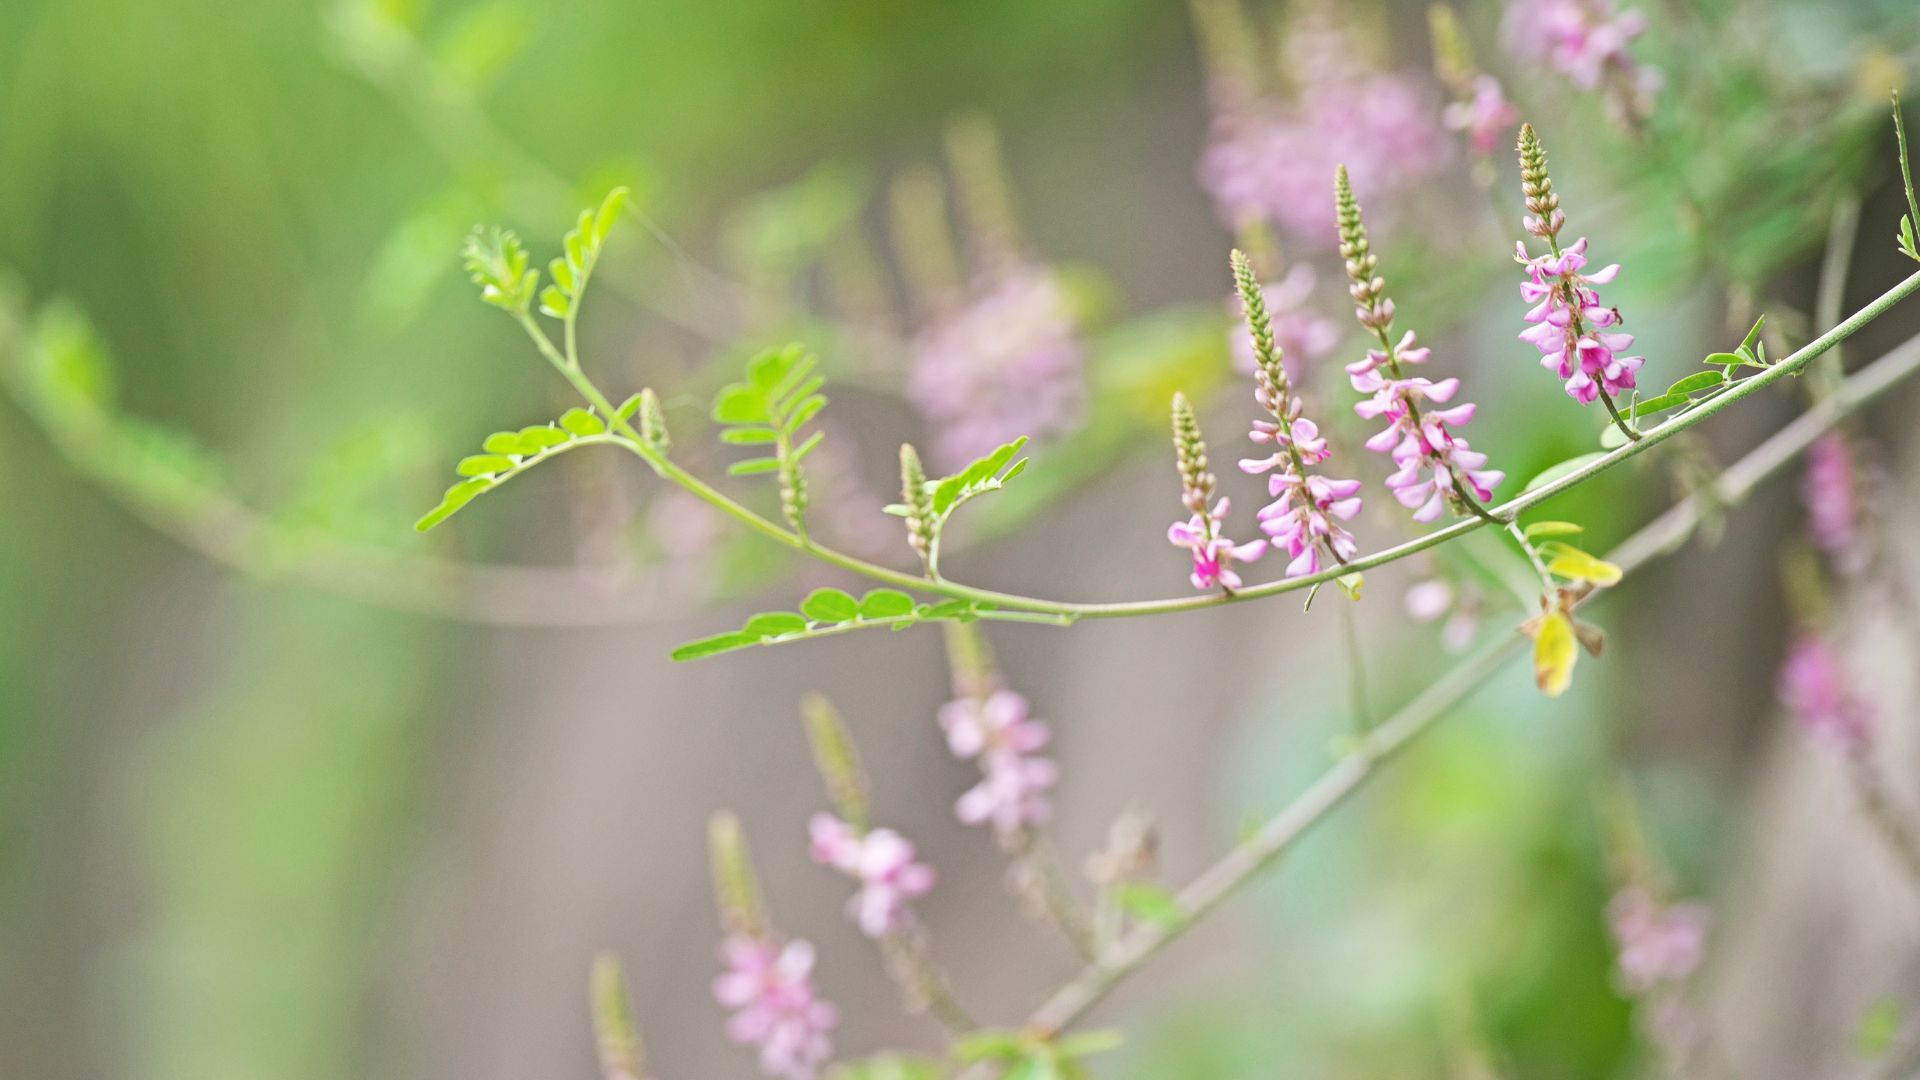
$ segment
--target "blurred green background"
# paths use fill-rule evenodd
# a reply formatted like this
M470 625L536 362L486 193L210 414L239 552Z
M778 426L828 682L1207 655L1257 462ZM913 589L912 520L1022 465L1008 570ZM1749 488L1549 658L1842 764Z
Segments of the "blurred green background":
M944 695L938 639L915 634L672 668L665 650L751 611L758 548L714 615L676 595L610 627L498 628L392 610L298 583L342 546L403 560L455 557L595 570L578 511L610 490L650 507L641 478L573 459L469 511L456 535L418 539L408 527L479 435L571 404L458 271L459 242L480 221L518 227L541 254L612 183L630 184L649 227L622 230L618 289L597 297L589 348L610 389L677 385L676 416L695 417L704 366L811 328L792 312L742 314L713 273L753 281L796 229L873 226L892 171L938 157L947 123L975 109L997 121L1031 246L1087 276L1101 312L1102 464L1049 499L1033 532L967 554L956 575L1054 595L1162 595L1182 587L1159 537L1173 500L1156 411L1175 378L1227 381L1221 317L1227 237L1193 178L1208 114L1188 10L1153 0L814 4L2 0L0 44L0 259L13 300L0 349L56 370L74 426L36 419L31 388L0 408L0 494L0 915L0 1074L48 1079L588 1076L585 959L604 944L624 952L663 1077L750 1075L705 998L717 930L702 902L702 821L729 801L744 814L786 923L822 943L827 990L848 1004L847 1049L936 1045L930 1024L899 1016L798 840L813 795L790 703L815 687L839 697L881 769L882 807L942 862L929 920L961 983L1006 1022L1072 966L1021 927L989 846L946 816L963 769L945 758L930 717ZM1632 1076L1647 1060L1611 974L1600 910L1610 886L1592 795L1627 762L1685 891L1722 898L1743 816L1764 793L1779 615L1771 537L1794 526L1778 491L1743 514L1726 547L1655 574L1605 611L1616 647L1550 710L1513 671L1236 912L1102 1015L1130 1035L1111 1072L1133 1077L1470 1076L1482 1057L1524 1077ZM1555 174L1632 261L1617 296L1671 378L1757 305L1802 334L1830 206L1841 190L1865 196L1865 239L1848 295L1858 303L1900 274L1884 242L1897 215L1881 93L1913 70L1910 4L1649 5L1657 28L1712 17L1750 28L1772 68L1827 89L1825 99L1722 55L1674 96L1712 223L1695 247L1674 238L1669 173L1568 105ZM1130 801L1162 814L1173 881L1312 776L1344 721L1332 633L1285 602L1187 619L1011 634L1000 644L1011 676L1061 732L1063 849L1088 850ZM1561 399L1513 344L1512 273L1491 218L1483 265L1460 275L1446 237L1401 247L1406 311L1471 367L1484 416L1533 416ZM1383 574L1363 625L1381 645L1374 698L1398 702L1444 663L1427 630L1400 625L1397 576ZM1663 473L1647 469L1563 502L1603 546L1668 497ZM1485 440L1518 479L1592 445L1586 426L1485 421ZM853 392L858 470L884 489L891 446L914 422L884 394ZM1419 4L1354 9L1410 65L1426 65ZM1712 431L1715 450L1741 446L1796 405L1786 395ZM1171 342L1142 375L1122 363L1153 327ZM1853 974L1865 1002L1914 988L1900 977ZM1861 340L1868 357L1920 323L1910 312ZM111 384L113 437L86 429ZM712 322L743 328L739 344L713 342ZM757 595L788 605L791 580ZM1070 542L1100 549L1062 565Z

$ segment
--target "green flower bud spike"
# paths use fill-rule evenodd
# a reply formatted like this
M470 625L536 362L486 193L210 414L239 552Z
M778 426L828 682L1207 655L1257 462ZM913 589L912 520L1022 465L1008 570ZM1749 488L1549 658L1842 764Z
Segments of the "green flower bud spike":
M812 694L803 699L802 709L808 737L815 762L839 816L855 829L864 831L869 825L869 787L849 733L837 711L824 695Z

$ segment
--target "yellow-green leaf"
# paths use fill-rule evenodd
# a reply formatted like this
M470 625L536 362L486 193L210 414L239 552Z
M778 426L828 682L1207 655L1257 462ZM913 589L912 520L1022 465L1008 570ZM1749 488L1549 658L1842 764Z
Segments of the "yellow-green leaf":
M1622 579L1622 572L1619 567L1578 549L1562 546L1548 564L1549 571L1568 580L1584 581L1604 587L1616 584Z
M1558 697L1570 686L1572 674L1578 655L1578 645L1571 619L1563 613L1554 612L1542 617L1535 640L1533 658L1536 681L1540 689L1549 697Z

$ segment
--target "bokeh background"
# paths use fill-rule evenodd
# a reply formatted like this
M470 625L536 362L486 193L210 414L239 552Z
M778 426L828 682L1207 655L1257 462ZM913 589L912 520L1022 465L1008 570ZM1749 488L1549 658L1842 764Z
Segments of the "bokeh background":
M1057 597L1177 595L1185 570L1162 537L1177 500L1160 411L1176 385L1204 395L1217 459L1232 459L1249 406L1227 358L1225 254L1233 239L1196 179L1210 111L1190 10L1167 0L813 4L2 0L0 44L0 266L7 274L0 474L0 1074L37 1080L591 1076L584 973L595 949L620 953L662 1077L751 1076L708 996L719 930L706 892L705 820L723 806L740 812L780 923L821 945L823 989L846 1008L842 1047L938 1049L938 1028L900 1011L869 949L840 916L844 884L806 859L804 818L822 805L795 704L816 689L840 704L875 774L878 815L915 838L943 875L923 913L956 986L989 1019L1015 1022L1074 962L1017 911L990 838L951 819L971 767L948 756L932 717L950 692L938 634L861 635L674 666L669 649L834 579L714 530L626 462L575 454L483 499L429 538L409 528L486 431L544 420L572 403L507 321L474 301L457 250L476 222L517 227L540 254L614 182L631 185L645 226L622 228L585 329L590 364L614 394L656 384L692 460L714 461L700 401L749 351L797 337L819 350L839 392L829 413L842 502L877 519L898 442L924 430L897 391L905 359L896 328L911 318L888 242L891 180L942 160L949 124L985 116L997 129L1027 251L1061 268L1083 305L1093 403L1087 427L1038 448L1027 484L947 565L955 578ZM1677 894L1710 902L1717 920L1697 992L1741 1076L1860 1076L1919 1021L1920 957L1912 894L1859 823L1840 772L1797 738L1772 692L1791 617L1779 570L1802 520L1789 479L1729 513L1716 541L1664 562L1595 610L1611 646L1552 704L1510 669L1262 883L1129 985L1095 1021L1127 1030L1102 1075L1166 1078L1641 1075L1655 1059L1615 976L1602 911L1615 884L1599 804L1625 783ZM1733 342L1762 310L1785 345L1808 338L1835 205L1858 199L1863 223L1843 291L1848 311L1904 275L1890 242L1900 205L1884 92L1912 77L1919 26L1906 0L1648 2L1647 58L1667 69L1659 156L1614 128L1595 104L1500 49L1495 6L1463 5L1476 48L1547 133L1569 210L1628 270L1614 290L1661 382ZM1337 597L1304 614L1287 599L1174 618L989 631L1007 677L1053 725L1063 773L1053 837L1073 868L1133 806L1159 821L1164 880L1178 883L1319 771L1352 719ZM1517 195L1503 154L1490 201L1464 151L1375 231L1404 312L1483 406L1476 438L1518 480L1594 445L1595 429L1513 339ZM1915 801L1914 638L1879 583L1844 611L1856 675L1887 717L1886 763L1900 797ZM1399 704L1450 662L1438 629L1409 620L1399 597L1434 565L1371 574L1357 615L1374 712ZM1895 566L1913 566L1916 393L1901 390L1866 419ZM1600 550L1674 497L1673 477L1656 461L1556 502ZM1376 60L1428 78L1424 6L1391 0L1346 11ZM1803 405L1794 387L1715 421L1691 453L1726 461ZM1920 314L1901 310L1849 346L1851 367L1913 334ZM1393 543L1408 525L1381 511L1362 539ZM1495 606L1479 632L1505 634L1521 615ZM1340 288L1323 280L1316 304L1344 321Z

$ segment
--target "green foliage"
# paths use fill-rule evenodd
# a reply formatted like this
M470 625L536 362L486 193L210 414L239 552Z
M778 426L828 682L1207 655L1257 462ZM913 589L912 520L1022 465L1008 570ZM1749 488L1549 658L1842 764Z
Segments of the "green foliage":
M1111 895L1120 908L1136 921L1166 926L1178 926L1188 919L1173 894L1164 887L1153 882L1137 881L1121 881L1111 887Z
M860 598L837 588L818 588L801 602L799 612L765 612L750 617L740 630L715 635L679 646L671 655L677 661L699 659L755 645L779 644L860 629L882 627L899 630L930 622L971 622L998 609L991 604L952 599L934 603L918 603L905 592L884 588L873 589Z
M483 452L460 459L455 472L463 478L446 490L439 504L416 522L416 531L427 532L452 516L472 500L549 458L583 445L615 441L617 437L608 433L606 422L588 410L574 407L561 416L556 423L493 433L482 442Z
M1538 521L1525 526L1523 534L1527 540L1546 539L1580 534L1584 531L1584 527L1574 523L1562 521Z
M835 1067L828 1075L828 1080L943 1080L948 1074L942 1062L932 1059L886 1054L856 1062L844 1063Z
M1084 1058L1115 1049L1122 1043L1119 1033L1111 1031L1098 1031L1049 1040L1031 1032L988 1029L968 1034L956 1040L951 1050L954 1060L964 1066L991 1064L999 1067L1001 1080L1089 1080L1093 1075L1084 1064Z
M728 467L730 476L779 474L783 514L792 528L803 534L808 491L801 463L819 444L825 433L816 432L795 445L795 435L827 405L827 398L818 392L825 382L815 371L818 359L797 344L756 354L746 365L743 379L721 388L714 401L711 417L723 426L719 438L732 445L771 447L771 454L739 460Z
M463 262L473 282L480 287L483 301L517 316L525 316L538 286L539 272L531 268L529 254L515 233L495 227L491 229L478 228L469 236L464 249Z
M598 210L583 210L575 228L567 233L563 241L564 255L549 262L548 271L553 284L540 291L540 309L543 314L565 321L574 318L590 277L613 225L629 201L629 190L624 187L615 187L604 199Z
M904 503L887 505L884 512L908 519L914 536L916 549L921 549L921 534L926 536L924 555L929 556L929 569L937 571L938 542L948 519L954 511L975 497L1000 490L1024 471L1030 459L1016 456L1029 440L1021 436L969 464L954 474L935 480L920 479L920 492L903 491L903 497L914 499L915 507ZM913 457L911 470L905 467L906 455L911 453L911 447L903 447L903 485L913 483L911 476L918 471L918 457Z

